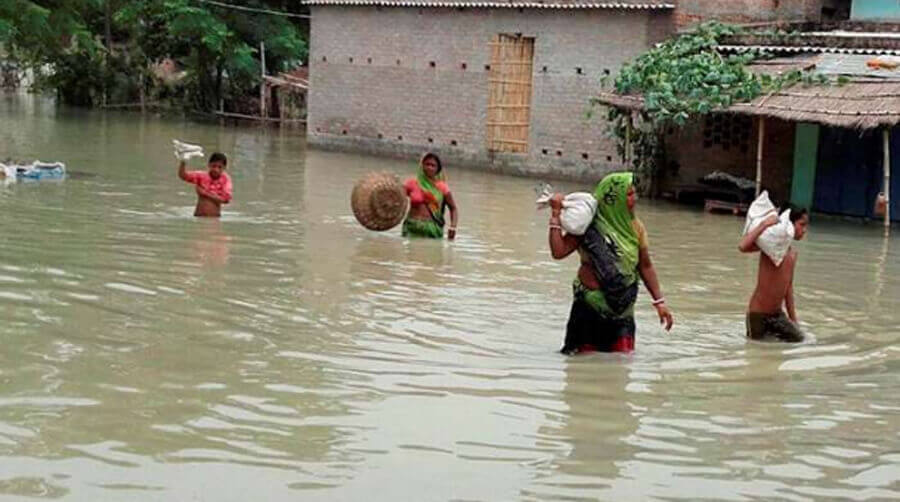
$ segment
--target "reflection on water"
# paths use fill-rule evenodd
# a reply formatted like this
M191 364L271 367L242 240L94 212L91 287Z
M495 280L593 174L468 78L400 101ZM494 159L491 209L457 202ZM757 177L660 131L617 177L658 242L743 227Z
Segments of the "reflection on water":
M898 247L873 227L814 219L809 240L801 243L796 285L801 322L815 341L798 346L746 343L742 315L755 278L756 262L735 252L741 220L643 200L638 208L650 232L653 254L678 323L670 335L659 329L645 294L639 299L636 354L559 357L576 263L550 261L545 239L547 214L533 211L533 181L447 168L461 211L460 235L456 243L403 240L398 231L372 234L352 220L349 192L358 176L377 168L411 175L411 163L308 151L296 131L223 127L127 114L104 114L58 108L43 100L3 97L0 101L0 138L8 156L66 161L72 171L86 173L59 183L8 184L0 190L0 496L82 500L258 500L339 500L369 498L400 500L892 499L900 496L897 387ZM169 149L173 136L228 153L236 197L221 220L193 219L194 192L177 178Z

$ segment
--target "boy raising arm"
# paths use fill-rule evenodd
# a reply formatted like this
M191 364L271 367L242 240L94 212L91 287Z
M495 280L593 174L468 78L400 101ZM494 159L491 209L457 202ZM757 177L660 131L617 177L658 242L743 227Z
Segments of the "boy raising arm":
M227 166L227 159L224 154L218 152L211 154L207 167L207 171L187 171L185 161L180 159L178 166L178 175L182 180L195 185L198 198L194 216L203 217L219 217L221 213L221 205L230 203L232 196L232 185L229 175L224 172Z

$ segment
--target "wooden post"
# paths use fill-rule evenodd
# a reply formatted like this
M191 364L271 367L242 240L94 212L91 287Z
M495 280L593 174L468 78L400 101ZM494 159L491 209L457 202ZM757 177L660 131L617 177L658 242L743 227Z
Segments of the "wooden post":
M143 114L146 110L146 102L145 97L144 80L145 82L143 71L140 75L139 97L140 109Z
M884 180L884 193L886 204L884 217L885 235L888 235L890 231L891 218L890 213L890 173L891 169L890 154L890 128L885 128L883 131L883 152L884 158L883 162Z
M759 119L757 152L756 179L756 195L757 197L761 194L763 150L765 131L765 118L761 115Z
M264 120L267 116L266 89L266 82L265 78L266 74L265 51L264 41L260 43L261 72L260 93L260 115Z
M626 133L624 153L624 161L627 169L631 169L630 163L631 157L631 146L632 124L632 118L630 110L629 115L626 124Z
M142 113L145 113L146 109L146 89L147 77L146 73L149 66L149 62L145 59L144 63L139 73L139 94L140 108Z
M111 11L110 0L106 0L104 3L104 32L105 46L106 50L104 54L104 69L108 75L104 75L102 91L102 102L103 106L108 105L108 95L109 91L107 87L107 79L109 72L109 59L111 55L112 48L111 47L112 42L111 27Z

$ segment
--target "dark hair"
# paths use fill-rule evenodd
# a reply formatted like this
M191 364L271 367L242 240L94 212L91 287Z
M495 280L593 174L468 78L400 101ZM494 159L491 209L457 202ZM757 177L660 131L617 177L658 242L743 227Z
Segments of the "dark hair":
M796 222L805 216L809 214L808 210L804 207L796 206L790 203L787 208L791 210L790 217L791 224Z
M215 153L212 153L209 159L208 163L220 162L224 165L227 166L227 158L224 153L217 152L213 152Z
M425 154L422 158L422 162L424 165L425 160L429 159L429 158L433 159L436 163L437 165L437 169L436 173L440 173L442 170L442 162L438 156L435 154L430 152Z

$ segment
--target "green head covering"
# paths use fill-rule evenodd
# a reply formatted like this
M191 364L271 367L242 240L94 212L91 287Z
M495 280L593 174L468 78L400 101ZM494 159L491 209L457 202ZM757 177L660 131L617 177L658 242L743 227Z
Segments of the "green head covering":
M444 193L435 185L434 181L444 181L444 177L442 171L442 162L438 156L430 152L423 155L420 161L417 176L417 181L421 189L430 193L434 196L435 203L427 205L434 219L440 226L444 226L443 212L444 214ZM424 167L424 162L429 158L433 159L438 165L438 171L434 179L429 178L425 172Z
M617 268L630 279L636 280L639 255L639 239L633 225L634 216L627 206L627 193L633 182L633 173L628 172L610 173L603 178L594 191L594 196L598 203L598 207L594 222L595 227L605 236L612 240L616 244L619 260Z

